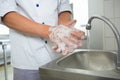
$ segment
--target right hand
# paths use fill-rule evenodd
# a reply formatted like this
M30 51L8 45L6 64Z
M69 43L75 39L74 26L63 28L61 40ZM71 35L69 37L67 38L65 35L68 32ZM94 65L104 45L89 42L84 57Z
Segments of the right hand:
M84 34L85 34L83 31L75 29L74 27L73 29L73 23L74 25L76 21L74 20L69 22L65 25L67 26L61 25L54 27L53 27L50 29L51 33L49 36L51 41L55 43L55 47L54 45L53 50L54 50L58 53L62 53L60 54L65 55L70 52L71 52L75 49L82 46L81 42L80 41L85 38Z

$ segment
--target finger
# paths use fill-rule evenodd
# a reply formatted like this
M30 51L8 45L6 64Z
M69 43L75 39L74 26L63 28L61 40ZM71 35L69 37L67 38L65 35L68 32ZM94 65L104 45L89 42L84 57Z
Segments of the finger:
M81 39L85 39L85 32L84 32L80 30L73 30L71 33L71 35L75 37L80 40Z
M62 55L64 55L64 56L71 52L73 52L74 48L70 47L71 46L66 46L64 51L62 51Z
M58 45L60 44L56 45L55 45L51 48L57 53L61 53L62 51L59 47Z
M82 47L82 45L81 40L76 39L74 38L69 39L72 40L70 41L74 43L72 44L76 46L74 48L78 47Z
M67 46L67 48L69 52L73 52L74 48L70 46Z
M75 25L76 21L77 20L74 20L70 21L64 25L70 27Z
M59 47L56 51L56 52L60 54L62 51Z
M53 50L57 50L58 46L56 45L55 44L52 48Z
M67 55L68 51L66 48L63 52L62 50L62 54L63 56Z
M62 39L65 44L69 46L71 46L75 48L79 47L77 46L81 47L81 45L80 40L75 39L77 38L69 37L65 37Z

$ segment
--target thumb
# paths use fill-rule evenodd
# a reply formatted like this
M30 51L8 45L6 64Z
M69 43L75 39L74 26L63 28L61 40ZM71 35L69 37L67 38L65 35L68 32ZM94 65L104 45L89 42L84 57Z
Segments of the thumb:
M75 25L76 21L77 20L72 20L68 22L64 25L70 27L71 27Z

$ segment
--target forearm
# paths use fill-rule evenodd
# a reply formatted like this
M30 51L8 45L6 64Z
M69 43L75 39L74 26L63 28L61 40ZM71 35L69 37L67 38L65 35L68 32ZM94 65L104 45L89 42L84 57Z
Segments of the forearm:
M8 26L8 27L18 31L22 32L26 34L37 36L48 38L49 33L50 35L49 28L50 26L42 24L37 23L28 19L25 17L15 12L10 12L4 16L3 19L2 18L4 24Z
M70 20L71 22L72 16L71 18L71 13L67 11L60 13L58 17L58 24L60 24L67 25L65 24L69 22Z

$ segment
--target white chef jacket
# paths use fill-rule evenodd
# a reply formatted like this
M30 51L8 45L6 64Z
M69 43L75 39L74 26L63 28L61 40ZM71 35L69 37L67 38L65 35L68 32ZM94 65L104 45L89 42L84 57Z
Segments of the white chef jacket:
M25 35L20 32L16 31L12 29L10 29L10 33L11 49L11 59L13 67L19 68L22 69L38 70L38 69L40 66L45 64L49 62L54 58L55 58L56 54L55 54L51 51L50 50L48 46L46 47L45 41L46 40L39 37ZM63 11L71 11L68 0L0 0L0 17L4 16L7 13L11 11L15 11L22 15L27 17L28 18L41 24L43 23L45 24L54 26L57 25L58 21L58 14L62 12Z

